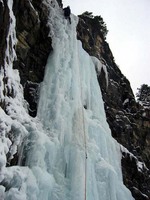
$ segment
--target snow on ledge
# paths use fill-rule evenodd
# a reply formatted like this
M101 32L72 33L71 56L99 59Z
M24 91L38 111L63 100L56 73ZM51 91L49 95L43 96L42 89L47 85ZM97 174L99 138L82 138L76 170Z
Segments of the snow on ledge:
M143 172L145 169L147 172L148 169L145 164L145 163L138 160L136 156L135 156L130 152L129 152L127 148L126 148L122 145L120 143L120 149L123 154L124 152L126 156L128 154L130 156L130 160L135 159L136 163L137 169L139 172ZM123 157L125 157L124 155Z

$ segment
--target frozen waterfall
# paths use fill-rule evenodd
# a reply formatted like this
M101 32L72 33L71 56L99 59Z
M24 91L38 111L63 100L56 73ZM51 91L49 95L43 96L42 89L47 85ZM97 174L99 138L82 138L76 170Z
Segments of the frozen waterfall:
M112 138L110 130L106 120L103 101L98 83L93 60L82 48L81 42L76 39L76 31L77 17L71 15L71 26L68 21L64 19L63 14L59 7L55 4L49 6L50 13L49 20L49 24L51 27L51 36L53 39L53 52L49 57L46 68L45 77L41 87L40 100L38 110L38 119L42 122L44 131L46 134L43 139L43 132L33 148L28 159L28 164L37 178L39 189L38 200L57 200L62 199L69 200L128 200L133 199L130 193L123 184L120 162L121 158L120 147L118 143ZM101 65L100 61L96 61Z
M45 5L49 7L49 24L51 31L50 35L53 42L53 51L48 58L44 80L41 86L37 118L32 120L26 115L24 110L21 110L19 116L15 125L16 130L21 130L25 132L24 142L20 149L21 155L26 155L25 167L11 167L6 171L4 176L10 181L12 188L4 195L4 187L0 187L0 192L6 200L134 200L129 190L124 186L122 178L120 145L112 138L110 129L107 123L100 88L97 79L95 68L95 63L101 67L102 65L99 60L91 58L83 49L81 42L76 39L76 26L78 20L76 16L71 15L71 24L64 18L62 10L55 1L45 1ZM20 158L20 163L24 162Z

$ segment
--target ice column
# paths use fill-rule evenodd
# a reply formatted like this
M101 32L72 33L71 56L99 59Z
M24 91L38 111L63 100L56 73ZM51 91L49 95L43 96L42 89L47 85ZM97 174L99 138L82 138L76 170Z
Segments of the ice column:
M80 42L76 38L76 31L77 17L71 15L71 24L63 17L63 13L53 0L54 5L49 5L50 13L49 24L51 27L51 36L53 40L53 51L48 60L46 68L45 77L41 87L40 100L38 110L38 117L42 123L46 133L47 141L42 148L45 156L42 162L38 160L41 166L49 174L53 177L53 188L50 196L44 199L63 199L82 200L86 198L88 200L129 200L133 199L130 193L123 184L122 180L122 176L120 163L121 157L119 144L112 138L110 129L107 123L100 88L98 84L94 64L90 56L84 51ZM38 157L41 159L42 155Z

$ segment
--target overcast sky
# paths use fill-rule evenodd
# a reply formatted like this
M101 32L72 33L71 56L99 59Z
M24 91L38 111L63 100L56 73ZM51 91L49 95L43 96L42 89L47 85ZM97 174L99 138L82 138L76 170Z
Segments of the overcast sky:
M94 15L101 15L105 22L109 31L107 37L107 41L109 44L113 54L115 58L116 63L119 67L124 75L127 77L131 84L131 86L135 94L137 92L137 88L144 83L150 85L150 0L81 0L63 0L64 7L70 5L71 10L73 14L77 15L83 13L84 11L88 11L93 12Z

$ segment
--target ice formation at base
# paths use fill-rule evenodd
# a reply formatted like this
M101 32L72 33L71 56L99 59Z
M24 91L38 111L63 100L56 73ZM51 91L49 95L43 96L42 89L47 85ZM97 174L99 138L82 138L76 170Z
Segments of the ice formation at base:
M23 166L4 167L5 161L2 167L1 175L0 198L7 200L88 200L133 200L130 191L123 185L121 167L121 160L120 145L112 138L110 129L106 121L104 106L99 85L97 79L95 68L95 62L99 63L99 66L103 65L99 61L90 57L82 48L81 42L76 39L76 33L77 17L71 15L71 24L63 17L63 13L55 1L51 3L45 0L45 4L49 7L49 25L51 29L50 35L53 40L53 51L48 58L44 80L41 86L37 118L33 119L29 117L26 111L23 100L18 102L14 100L14 110L16 115L12 115L13 111L10 106L9 117L1 111L3 130L14 127L16 134L17 143L20 153L19 164ZM22 89L16 89L16 93L21 99Z

